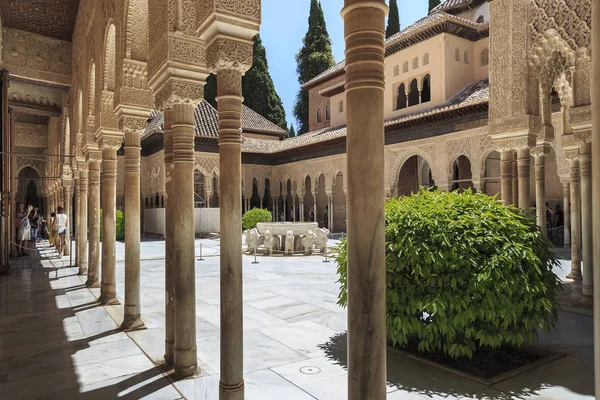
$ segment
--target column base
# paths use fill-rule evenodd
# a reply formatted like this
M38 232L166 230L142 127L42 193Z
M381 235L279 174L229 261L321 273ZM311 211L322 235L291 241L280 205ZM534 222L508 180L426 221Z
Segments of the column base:
M244 400L244 383L243 379L240 383L232 385L224 384L223 382L219 381L219 396L220 400Z
M188 367L178 367L176 366L174 370L174 377L179 380L191 377L199 373L199 371L197 364L197 363L193 365Z
M140 314L136 315L126 315L120 327L125 331L129 331L142 330L147 329L142 319Z
M88 279L85 284L86 287L91 288L98 288L101 286L99 281L97 280L93 280Z
M589 297L593 297L593 286L591 285L582 285L582 292L583 296Z
M107 295L105 294L100 296L99 300L100 304L104 306L109 305L119 305L121 304L117 297L116 298L116 294L112 295Z
M86 275L88 274L88 270L87 267L79 267L79 270L77 275L81 276Z
M566 277L566 278L576 280L582 280L582 274L580 270L572 270Z

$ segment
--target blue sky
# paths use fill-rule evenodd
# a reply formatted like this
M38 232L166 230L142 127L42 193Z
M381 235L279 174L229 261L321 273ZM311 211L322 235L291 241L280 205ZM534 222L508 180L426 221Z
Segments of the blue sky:
M263 43L266 48L269 67L276 89L283 101L286 112L287 122L296 124L292 112L296 95L299 89L297 77L295 56L302 45L302 39L307 32L310 0L262 0L262 15L261 36ZM340 15L344 0L321 0L329 33L332 41L333 55L337 63L344 58L344 49L343 22ZM428 0L398 0L401 25L402 29L417 20L425 16L427 12Z

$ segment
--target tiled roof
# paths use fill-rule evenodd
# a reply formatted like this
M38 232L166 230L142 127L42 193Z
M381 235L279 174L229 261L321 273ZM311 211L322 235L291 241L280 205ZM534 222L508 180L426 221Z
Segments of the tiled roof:
M285 130L270 121L246 106L244 104L242 107L242 130L277 134L282 134L286 132Z
M344 87L346 82L344 81L340 82L337 82L339 83L330 86L319 91L319 94L322 95L333 90L339 89Z
M421 40L425 39L417 35L440 24L447 23L452 23L467 32L479 32L489 29L489 23L476 23L470 20L450 14L444 11L432 12L431 14L415 22L389 38L385 40L386 57L402 48L407 47ZM343 72L345 67L345 59L339 63L318 75L303 85L302 88L307 88ZM448 0L440 5L440 6L445 4L450 1L467 1L465 0ZM470 2L479 0L467 0Z
M242 145L242 151L249 153L275 153L326 141L346 136L346 126L342 126L317 130L292 138L280 141L250 138L244 138ZM431 109L417 112L386 120L384 124L386 128L397 124L410 121L451 111L470 106L487 103L489 99L489 81L486 79L469 85L450 100L442 105Z
M488 0L445 0L440 4L432 10L430 14L440 11L453 12L459 11L473 7L476 7Z
M198 137L209 137L218 138L218 112L206 100L202 100L196 108L194 113L195 123L195 135ZM249 131L276 134L282 134L286 131L279 127L246 106L242 104L242 131ZM164 120L162 113L154 110L149 115L149 121L144 137L156 132L160 132L163 130Z
M320 74L313 78L307 82L301 87L306 87L311 86L315 83L321 80L325 77L328 77L337 73L341 73L344 71L345 67L345 60L342 60L342 61L326 70Z

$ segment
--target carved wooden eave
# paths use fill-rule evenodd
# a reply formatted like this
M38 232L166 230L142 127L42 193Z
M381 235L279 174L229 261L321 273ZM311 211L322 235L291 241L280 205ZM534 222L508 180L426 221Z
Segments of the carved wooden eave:
M332 97L345 91L345 80L334 85L328 87L319 91L319 95L323 96L324 97Z
M489 23L475 23L469 20L449 14L443 12L439 12L416 22L397 34L389 38L386 42L385 57L389 56L411 46L429 39L443 33L447 33L472 41L477 41L489 36Z

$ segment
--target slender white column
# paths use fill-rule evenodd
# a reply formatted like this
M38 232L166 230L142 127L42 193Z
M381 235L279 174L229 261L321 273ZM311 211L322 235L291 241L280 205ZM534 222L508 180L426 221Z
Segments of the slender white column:
M175 248L175 345L174 364L175 374L181 378L193 375L197 369L196 322L195 241L193 191L194 141L194 106L190 104L174 104L172 108L173 152L173 188L174 192L172 205L175 219L173 233ZM241 201L234 214L241 218L240 212L241 206ZM241 222L240 225L240 240L236 243L241 243ZM242 197L240 189L238 196Z
M85 286L97 288L100 287L99 277L100 267L100 186L101 172L100 174L101 154L98 150L94 152L88 152L89 168L89 192L88 201L89 241L88 264L89 269L88 274L88 279Z
M581 237L582 243L583 279L582 291L585 296L593 296L593 264L592 216L593 211L592 204L591 171L591 144L584 143L583 146L585 150L580 157L581 193L581 203L582 225Z
M77 247L80 255L79 264L79 270L78 275L88 275L88 248L87 241L88 219L88 166L87 162L79 162L78 167L80 171L80 216L79 231L77 234ZM89 274L88 276L88 282L89 280Z
M504 204L507 205L512 204L512 150L501 150L501 198Z
M570 237L570 231L571 227L570 220L571 220L570 215L570 183L568 179L567 179L562 182L563 186L563 201L564 223L564 247L570 247L571 243Z
M571 264L572 268L570 273L566 278L575 279L582 279L581 262L581 196L580 169L579 158L573 158L571 161L571 170L570 174L571 188Z
M386 399L386 282L384 208L385 196L384 171L384 47L385 17L388 10L384 0L345 0L342 15L344 20L346 51L347 148L348 197L348 400Z
M530 148L520 148L517 150L518 186L518 207L524 211L528 211L530 207Z
M125 136L125 216L125 242L126 246L125 259L125 296L124 319L120 327L127 330L140 329L145 327L141 317L140 268L140 194L141 187L140 180L141 168L140 164L141 136L139 132L133 129L125 129Z
M512 154L512 204L518 207L519 193L518 174L517 155L517 151L513 151Z
M545 154L538 154L535 158L535 171L536 193L536 215L537 223L544 235L547 235L546 228L546 219L545 204L546 200L545 191Z
M174 367L175 341L175 273L176 269L175 262L175 244L174 239L175 219L174 207L176 195L173 180L174 169L173 158L172 110L164 110L164 133L163 137L164 145L165 177L165 186L167 201L165 212L165 312L165 365L169 368ZM210 196L207 196L207 200L210 208Z

